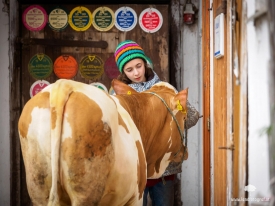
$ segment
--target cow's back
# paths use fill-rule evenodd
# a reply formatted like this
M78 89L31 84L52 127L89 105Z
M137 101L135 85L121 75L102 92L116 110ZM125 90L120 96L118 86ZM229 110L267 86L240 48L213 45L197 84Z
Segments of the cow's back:
M23 155L27 174L27 180L28 190L32 200L35 205L46 205L49 199L50 190L55 182L56 184L56 191L52 191L50 198L52 203L62 202L68 205L104 205L112 203L112 205L123 205L130 201L137 202L138 185L138 155L143 155L143 150L138 151L136 145L136 139L141 139L136 128L130 128L129 123L130 119L124 121L125 117L122 118L117 109L115 102L104 91L92 86L70 81L69 83L72 88L64 105L61 126L61 133L60 137L51 135L58 125L57 116L61 115L55 112L60 105L52 96L58 99L58 95L54 89L58 88L59 92L67 92L62 87L50 86L34 97L26 104L19 120L19 129ZM57 138L60 138L60 143L58 163L58 167L52 162L58 155L51 156L56 149L53 145ZM57 174L56 181L52 181L55 173Z

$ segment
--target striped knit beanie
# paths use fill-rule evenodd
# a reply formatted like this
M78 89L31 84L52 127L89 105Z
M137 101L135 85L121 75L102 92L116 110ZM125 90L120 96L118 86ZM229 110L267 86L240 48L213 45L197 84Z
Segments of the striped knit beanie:
M136 58L140 58L147 62L147 58L143 50L136 42L130 40L126 40L118 44L117 48L116 48L114 56L115 56L115 60L120 72L122 72L124 65L130 61Z

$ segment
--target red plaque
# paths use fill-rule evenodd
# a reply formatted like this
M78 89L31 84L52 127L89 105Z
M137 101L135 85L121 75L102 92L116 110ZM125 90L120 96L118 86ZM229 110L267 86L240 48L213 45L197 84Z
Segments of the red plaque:
M114 79L117 78L120 73L118 68L116 64L114 55L113 55L109 57L106 61L104 65L104 70L106 74L110 79Z
M76 61L73 56L67 55L61 55L63 56L59 56L55 61L54 66L54 71L57 77L65 79L69 79L73 78L76 74L78 70L78 65Z
M145 32L152 33L157 32L161 27L163 23L163 18L161 14L157 9L153 8L148 8L144 10L143 10L140 15L139 18L139 22L140 26Z

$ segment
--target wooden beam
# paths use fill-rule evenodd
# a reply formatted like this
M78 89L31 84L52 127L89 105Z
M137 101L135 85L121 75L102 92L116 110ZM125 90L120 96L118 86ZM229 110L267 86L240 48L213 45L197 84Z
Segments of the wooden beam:
M209 7L210 8L210 0L203 0L202 3L202 57L203 79L203 117L204 115L203 122L203 205L210 206L211 202L211 166L210 161L211 157L210 156L211 152L210 143L210 129L209 125L210 117L210 12Z
M74 40L55 39L47 39L29 38L20 38L16 40L18 41L16 42L23 44L23 46L36 45L50 46L50 47L54 46L67 47L84 47L97 48L106 49L108 46L108 42L106 41L92 41Z
M16 206L23 205L21 201L21 176L22 160L21 153L20 142L18 134L17 125L21 110L20 91L21 80L20 73L20 50L17 48L16 39L19 33L19 13L20 15L18 3L16 0L10 0L9 18L10 22L9 23L10 28L9 39L9 58L10 80L10 101L10 119L10 149L11 161L10 166L11 170L10 189L10 205Z
M275 46L275 19L274 21L275 15L275 4L274 0L269 0L268 3L268 8L269 28L270 34L269 32L271 48L271 53L269 73L269 88L270 110L270 115L271 119L270 126L270 133L268 134L269 138L268 137L269 153L269 164L270 184L271 198L274 202L275 196L275 126L274 128L275 122L275 93L274 89L275 85L275 50L274 52Z
M171 0L170 9L171 22L170 25L170 46L171 50L170 54L174 54L170 57L170 83L178 89L178 90L182 89L181 76L181 48L180 35L181 37L180 28L180 21L181 23L180 16L181 18L180 11L180 4L179 0Z
M248 70L247 59L247 29L246 31L247 25L247 4L246 0L242 1L242 3L241 25L240 30L241 35L240 40L241 44L240 53L240 72L241 70L240 77L240 114L240 132L239 136L241 137L239 140L239 198L245 198L246 196L244 188L247 184L247 153L248 131L248 109L247 104L248 104L247 100L248 94L248 85L247 74ZM240 205L245 205L245 202L240 202Z

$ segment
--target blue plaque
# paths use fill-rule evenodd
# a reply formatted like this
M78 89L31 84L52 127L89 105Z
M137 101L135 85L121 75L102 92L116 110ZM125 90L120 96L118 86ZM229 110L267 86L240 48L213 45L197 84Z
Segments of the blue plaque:
M133 29L136 26L137 22L137 17L136 13L132 8L128 7L122 7L118 9L117 9L115 13L115 24L116 28L120 30L121 31L129 31Z

